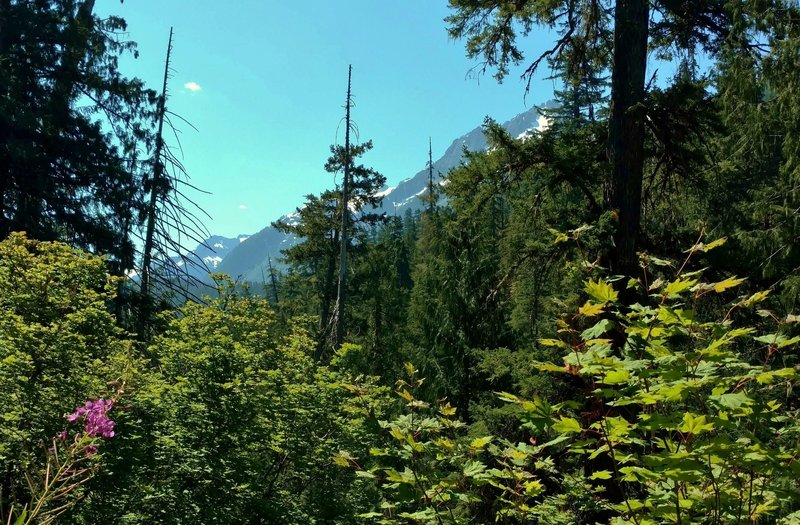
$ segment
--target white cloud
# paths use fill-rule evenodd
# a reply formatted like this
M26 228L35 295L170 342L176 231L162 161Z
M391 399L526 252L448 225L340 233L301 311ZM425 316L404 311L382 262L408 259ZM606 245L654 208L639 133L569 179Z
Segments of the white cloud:
M200 91L202 88L197 82L191 81L184 84L184 88L188 89L189 91L196 92Z
M240 204L238 207L238 208L243 210L248 208L247 207L245 204Z

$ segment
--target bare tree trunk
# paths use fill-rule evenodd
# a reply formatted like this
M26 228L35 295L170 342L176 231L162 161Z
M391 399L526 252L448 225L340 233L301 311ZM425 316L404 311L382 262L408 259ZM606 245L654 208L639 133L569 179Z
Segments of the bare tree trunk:
M644 159L644 112L642 106L644 100L649 18L649 0L616 0L609 140L609 153L612 166L612 173L606 196L606 206L617 213L619 225L614 239L615 245L610 257L610 264L613 271L619 273L634 273L637 267L636 248L641 212L641 199Z
M6 194L11 188L11 178L10 155L8 149L11 134L10 123L4 115L0 120L0 167L0 198L0 239L4 238L11 232L11 221L7 217L7 207ZM10 9L11 10L10 0L0 0L0 63L5 62L9 46ZM0 87L4 91L9 89L8 85Z
M432 147L432 141L429 136L429 154L428 169L429 173L428 190L428 196L429 200L428 207L428 212L433 213L435 206L435 200L433 174Z
M144 336L144 332L149 316L149 301L151 273L152 254L154 247L154 237L157 215L158 198L164 190L163 177L163 164L161 158L163 147L163 130L166 108L167 86L172 48L173 30L171 27L168 43L161 96L159 100L158 111L158 129L156 137L156 145L154 155L154 167L152 176L149 181L150 200L147 210L146 231L141 272L140 294L142 303L140 309L138 322L140 335Z
M340 348L343 342L345 323L345 282L347 270L347 256L349 212L348 202L349 198L349 183L351 158L350 157L350 134L351 86L352 66L349 66L346 104L345 131L345 142L342 193L342 209L340 239L339 273L337 299L336 324L336 348Z
M268 256L268 267L270 275L271 280L271 284L275 305L277 305L279 301L277 286L275 275L275 273L271 264L271 258L272 257Z
M329 345L330 330L333 320L330 316L331 312L331 304L333 297L334 276L336 263L335 249L339 243L339 231L334 231L331 241L332 246L325 271L325 279L323 283L323 293L320 308L320 318L318 344L317 350L315 356L316 360L320 360L323 354L325 347Z

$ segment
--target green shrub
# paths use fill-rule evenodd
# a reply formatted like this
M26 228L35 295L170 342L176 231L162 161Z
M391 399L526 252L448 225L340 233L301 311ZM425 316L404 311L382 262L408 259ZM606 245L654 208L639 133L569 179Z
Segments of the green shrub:
M0 408L0 518L14 506L19 510L31 501L34 488L26 480L26 475L36 478L47 465L47 451L52 439L68 426L65 416L87 400L101 397L117 387L108 383L130 374L135 364L130 351L131 345L107 309L114 296L115 282L107 273L104 260L59 243L39 242L27 239L25 235L16 233L0 243Z

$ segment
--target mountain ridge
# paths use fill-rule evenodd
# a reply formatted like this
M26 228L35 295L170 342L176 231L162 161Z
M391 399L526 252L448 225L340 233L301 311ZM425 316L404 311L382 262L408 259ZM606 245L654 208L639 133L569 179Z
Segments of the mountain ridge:
M269 256L274 262L282 256L281 251L295 243L296 239L290 234L283 233L268 225L229 250L216 265L215 271L228 274L236 279L251 282L260 282ZM428 183L428 168L425 167L414 175L382 190L383 201L376 211L392 215L420 209L424 206L420 198L426 192ZM463 159L465 150L476 151L485 149L487 145L482 126L479 126L454 140L438 160L433 162L434 176L438 184L451 169L459 166ZM505 122L503 126L513 137L520 138L547 127L548 123L540 110L554 107L552 100L540 106L535 106ZM296 211L278 218L283 222L294 220L297 216Z

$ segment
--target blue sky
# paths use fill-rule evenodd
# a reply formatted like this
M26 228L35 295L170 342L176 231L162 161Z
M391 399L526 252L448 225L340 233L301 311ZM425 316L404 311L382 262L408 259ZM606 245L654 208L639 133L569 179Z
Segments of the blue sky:
M139 59L125 58L121 68L130 76L142 77L152 88L159 88L170 25L175 27L175 35L169 109L191 122L199 131L180 123L184 162L194 184L212 194L194 196L213 217L207 224L212 233L229 236L254 233L302 203L304 196L334 186L333 178L322 169L332 143L343 140L342 121L348 63L353 65L354 118L362 140L373 139L374 148L363 161L384 174L390 186L425 167L429 135L432 139L434 158L439 157L454 139L480 124L487 115L502 121L551 98L554 85L543 69L526 100L517 69L500 85L488 74L478 78L468 73L476 64L465 57L463 41L449 41L443 20L448 13L447 0L311 0L302 2L267 0L210 1L156 0L98 1L97 13L122 15L128 22L129 38L139 43ZM530 56L552 43L545 33L537 33L524 44Z

